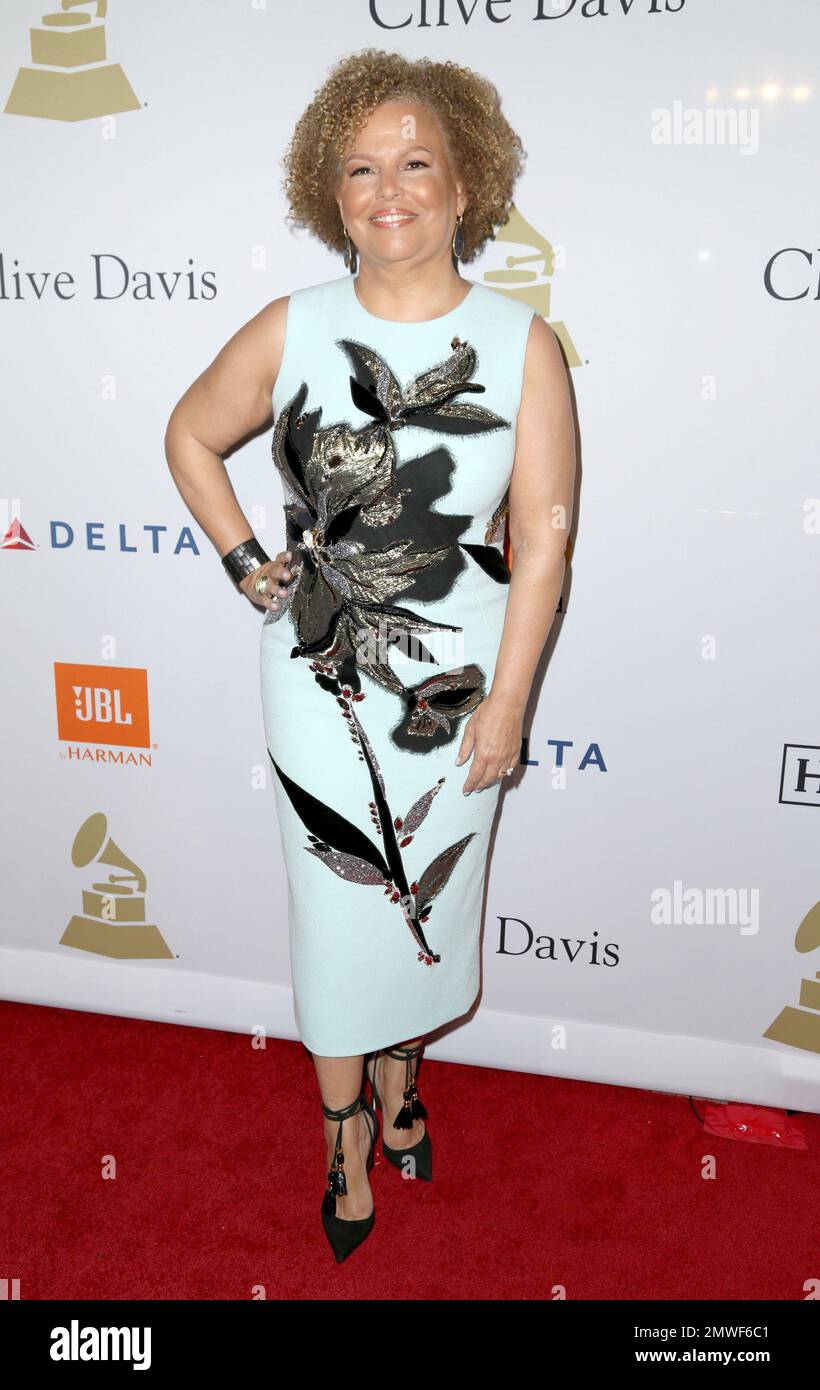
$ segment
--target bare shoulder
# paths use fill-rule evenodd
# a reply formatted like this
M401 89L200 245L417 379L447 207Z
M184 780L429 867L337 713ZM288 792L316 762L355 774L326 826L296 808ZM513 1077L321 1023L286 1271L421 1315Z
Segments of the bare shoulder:
M530 326L527 343L525 363L525 371L537 374L555 375L557 373L564 374L566 370L565 362L558 338L553 329L542 316L536 313L533 317Z
M542 407L565 398L569 391L567 368L558 337L543 317L535 313L530 324L527 342L522 386L521 409L526 411L538 405Z
M169 432L181 428L195 434L199 441L220 454L252 430L265 426L271 419L271 398L283 356L289 296L282 296L266 305L234 333L175 405L168 424Z
M273 391L283 357L290 295L284 295L275 299L265 306L259 316L267 347L267 354L269 365L269 378L268 382L269 392Z
M236 331L223 346L208 369L211 384L224 384L229 389L235 389L237 381L241 381L262 400L269 402L276 381L283 356L289 296L281 296L268 303Z
M278 341L281 347L284 341L290 295L283 295L273 300L262 309L257 317L270 333L273 339Z
M264 391L270 394L276 381L284 349L289 299L289 294L277 298L267 304L234 334L222 350L226 357L230 356L234 361L244 363L256 379L261 378Z

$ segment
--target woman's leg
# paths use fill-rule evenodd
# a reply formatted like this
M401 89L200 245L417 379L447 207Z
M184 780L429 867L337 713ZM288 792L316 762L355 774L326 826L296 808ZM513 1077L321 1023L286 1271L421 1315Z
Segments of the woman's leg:
M348 1196L336 1198L336 1215L345 1220L360 1219L370 1214L374 1207L365 1165L370 1148L370 1129L363 1113L359 1111L342 1123L342 1144ZM322 1102L333 1110L344 1109L352 1103L363 1089L363 1057L323 1057L313 1054ZM326 1145L326 1174L331 1167L340 1121L324 1118L324 1130Z
M425 1121L418 1119L414 1120L411 1129L394 1129L393 1122L402 1108L406 1077L406 1060L391 1058L380 1051L376 1056L376 1086L382 1105L382 1140L388 1147L402 1149L412 1147L420 1141L425 1131ZM392 1045L393 1049L415 1047L422 1043L422 1037ZM411 1060L411 1075L416 1077L420 1053Z

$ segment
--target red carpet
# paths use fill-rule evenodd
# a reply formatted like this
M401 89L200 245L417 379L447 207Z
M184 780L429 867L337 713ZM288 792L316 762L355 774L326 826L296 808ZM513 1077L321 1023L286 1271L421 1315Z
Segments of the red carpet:
M0 1002L3 1060L2 1277L19 1278L21 1299L252 1299L262 1285L268 1299L554 1299L683 1299L805 1299L804 1281L817 1276L819 1115L805 1115L806 1152L720 1139L703 1132L686 1097L428 1061L422 1063L418 1087L429 1112L436 1175L432 1184L406 1181L377 1154L371 1180L377 1211L375 1231L347 1262L337 1267L321 1229L319 1210L326 1177L320 1104L311 1059L301 1044L273 1040L260 1052L242 1035ZM717 1178L702 1180L702 1159L716 1155ZM115 1159L116 1180L100 1176Z

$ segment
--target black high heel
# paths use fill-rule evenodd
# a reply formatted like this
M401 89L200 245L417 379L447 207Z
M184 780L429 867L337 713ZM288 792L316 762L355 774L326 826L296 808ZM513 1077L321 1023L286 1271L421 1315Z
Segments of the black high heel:
M326 1118L339 1120L339 1125L332 1163L328 1175L328 1186L323 1197L321 1211L323 1227L336 1259L339 1264L356 1249L369 1234L375 1224L375 1207L369 1215L360 1219L345 1219L336 1215L336 1197L347 1195L342 1138L343 1122L357 1113L360 1109L364 1111L366 1123L371 1131L370 1146L366 1164L366 1172L372 1170L378 1122L374 1106L367 1101L362 1092L349 1106L339 1110L333 1110L322 1104L323 1113Z
M413 1048L382 1049L386 1055L398 1060L405 1059L406 1075L402 1106L393 1122L394 1128L411 1128L414 1119L426 1119L428 1113L419 1097L412 1069L412 1060L421 1050L423 1043ZM398 1169L404 1170L404 1160L409 1157L413 1160L415 1176L432 1182L432 1144L426 1127L422 1138L412 1147L400 1149L391 1147L385 1143L383 1124L382 1137L382 1152L389 1162ZM385 1112L375 1084L377 1053L372 1060L372 1073L368 1070L374 1106Z

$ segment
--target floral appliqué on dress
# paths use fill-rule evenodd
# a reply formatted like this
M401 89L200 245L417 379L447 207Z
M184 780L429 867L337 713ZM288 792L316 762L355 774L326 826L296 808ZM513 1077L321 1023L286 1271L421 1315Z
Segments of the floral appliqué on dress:
M393 644L418 661L435 662L422 640L425 633L462 630L452 624L438 623L395 601L412 589L427 602L446 597L470 559L499 583L509 583L509 572L500 551L491 543L506 505L506 494L488 525L483 546L459 541L474 517L438 512L430 504L450 492L454 461L448 450L440 447L402 464L398 478L394 432L408 425L446 435L476 435L509 428L511 423L474 401L455 398L483 393L485 388L472 380L478 362L473 346L454 337L451 356L402 387L386 361L370 347L349 339L338 340L351 365L351 401L371 420L358 430L346 422L320 427L322 409L304 410L309 390L305 382L277 417L271 451L285 488L286 548L292 552L292 578L277 610L268 610L264 622L275 622L288 612L298 639L291 656L308 658L317 683L336 699L371 781L370 813L380 844L290 779L271 757L276 773L309 834L308 850L342 878L383 889L399 907L419 947L418 960L430 965L441 959L428 945L423 928L435 898L446 885L472 833L440 852L417 878L408 873L402 853L429 812L443 777L401 817L391 812L379 763L354 707L365 699L360 672L400 698L403 713L390 738L400 748L419 753L453 741L460 720L477 707L485 695L485 673L475 664L434 674L408 687L390 666L387 653Z

